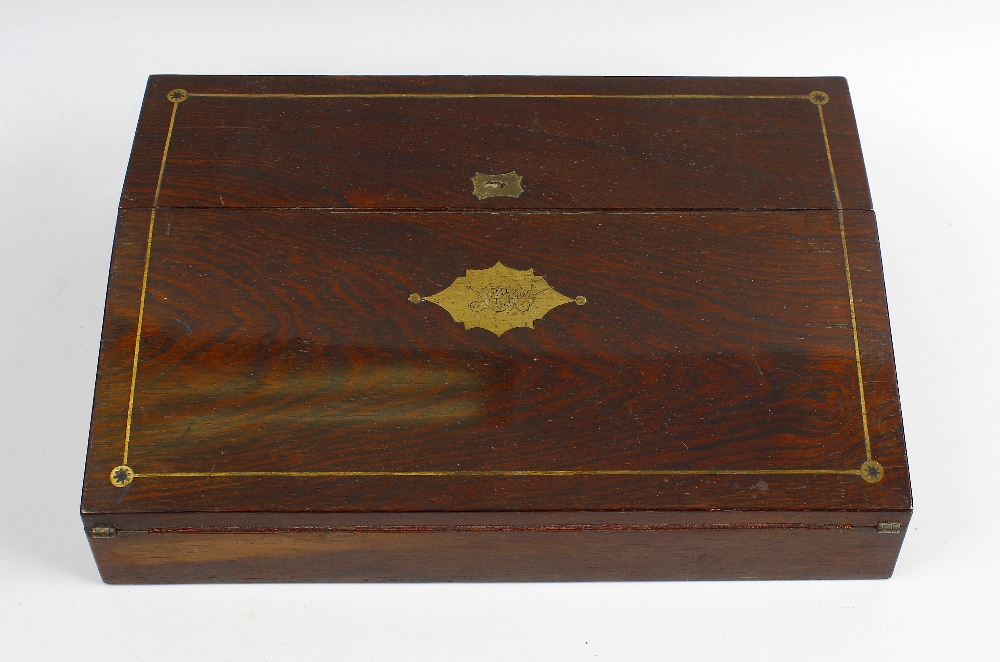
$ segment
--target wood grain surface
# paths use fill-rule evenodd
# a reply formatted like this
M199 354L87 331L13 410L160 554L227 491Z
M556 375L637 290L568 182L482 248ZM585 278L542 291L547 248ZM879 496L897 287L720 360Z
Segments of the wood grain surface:
M874 529L753 528L749 529L649 530L347 532L201 533L129 533L112 540L90 540L104 580L109 583L148 583L428 581L602 581L743 579L873 579L890 577L903 536L877 534Z
M736 79L550 77L184 77L158 76L150 79L122 198L122 207L150 207L156 190L172 104L166 94L176 88L192 94L245 95L217 97L190 96L179 104L158 206L235 207L435 208L836 209L818 109L805 95L818 90L830 95L823 107L844 208L869 210L871 205L847 84L842 78ZM477 199L471 192L474 173L499 174L512 170L525 177L522 197ZM694 95L698 98L633 98L644 95ZM358 95L362 97L266 96L259 95ZM436 95L522 95L441 97Z
M751 476L551 476L151 477L119 490L97 477L117 464L93 464L95 501L120 508L196 508L207 499L223 509L246 504L243 490L252 485L254 509L585 509L727 507L822 508L827 507L906 508L909 499L894 390L868 392L875 456L888 469L884 481L870 485L855 475L780 475L766 478L771 487L763 499L747 490L771 470L858 470L865 458L856 364L837 213L828 212L492 214L160 209L150 264L142 346L138 367L130 462L138 472L364 471L381 472L624 470L748 470ZM550 285L589 302L554 309L532 329L517 329L498 337L480 328L467 331L438 306L408 302L410 292L434 293L465 272L499 261L545 275ZM143 263L133 258L131 274L122 273L122 308L109 296L105 352L119 357L102 381L119 387L96 401L94 431L118 453L134 342L135 290ZM891 370L884 301L859 266L855 305L864 330L863 364L871 375ZM852 212L850 225L874 229L871 213ZM122 224L133 218L140 237L148 218L123 212Z
M259 77L153 76L147 89L123 191L110 274L82 506L85 526L115 526L119 536L91 542L106 581L527 580L889 576L903 536L876 534L880 521L909 522L911 498L877 233L846 81L840 78L756 79L493 77ZM497 264L543 276L550 288L587 303L559 305L529 327L496 334L462 327L442 307L410 297L435 295L469 270ZM521 196L478 199L471 177L512 172L522 177ZM108 476L126 457L135 479L117 488ZM885 470L879 481L862 480L862 464L870 458Z

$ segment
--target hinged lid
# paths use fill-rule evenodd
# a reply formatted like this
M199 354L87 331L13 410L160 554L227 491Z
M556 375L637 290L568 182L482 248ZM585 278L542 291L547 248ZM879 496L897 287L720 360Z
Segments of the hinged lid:
M181 77L151 78L125 186L110 278L83 502L84 513L400 513L442 511L906 511L911 503L877 236L846 86L842 79L761 79Z

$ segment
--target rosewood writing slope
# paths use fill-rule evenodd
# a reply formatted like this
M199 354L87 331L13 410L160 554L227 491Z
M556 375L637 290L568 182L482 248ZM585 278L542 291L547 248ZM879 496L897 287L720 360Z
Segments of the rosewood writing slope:
M911 497L876 227L847 85L842 78L272 77L152 76L147 87L121 201L112 257L81 513L102 577L109 582L601 580L889 577L911 513Z

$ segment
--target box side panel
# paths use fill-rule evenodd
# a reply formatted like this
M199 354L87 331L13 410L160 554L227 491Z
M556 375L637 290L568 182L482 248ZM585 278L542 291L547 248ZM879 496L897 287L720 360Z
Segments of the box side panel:
M123 533L112 539L90 539L103 579L109 583L279 582L576 581L782 579L872 579L890 577L903 539L902 533L880 534L872 527L845 529L770 529L578 531L475 531L220 533Z
M113 528L123 532L245 532L331 530L347 531L368 529L389 530L413 529L470 530L483 527L509 530L598 529L602 530L723 528L744 529L777 528L874 528L881 522L899 522L906 527L911 514L909 510L869 511L787 511L758 509L754 510L724 510L534 511L494 511L328 512L120 512L86 513L81 517L88 532L95 527Z

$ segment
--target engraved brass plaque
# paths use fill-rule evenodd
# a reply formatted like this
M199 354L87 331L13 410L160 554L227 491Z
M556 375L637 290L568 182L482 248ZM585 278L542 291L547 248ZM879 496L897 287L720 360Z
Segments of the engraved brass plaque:
M522 177L512 171L507 173L496 175L489 175L477 172L472 179L474 186L473 193L481 200L486 198L502 196L511 197L519 197L523 191L521 183Z
M484 328L499 336L511 329L521 327L534 328L533 323L554 308L566 303L574 302L580 305L586 304L586 298L580 295L574 299L561 294L548 285L544 277L534 275L533 269L523 270L511 269L498 262L492 267L480 270L468 269L464 277L459 277L447 288L427 298L413 293L408 299L414 303L428 301L436 304L448 311L456 322L464 323L465 329Z

